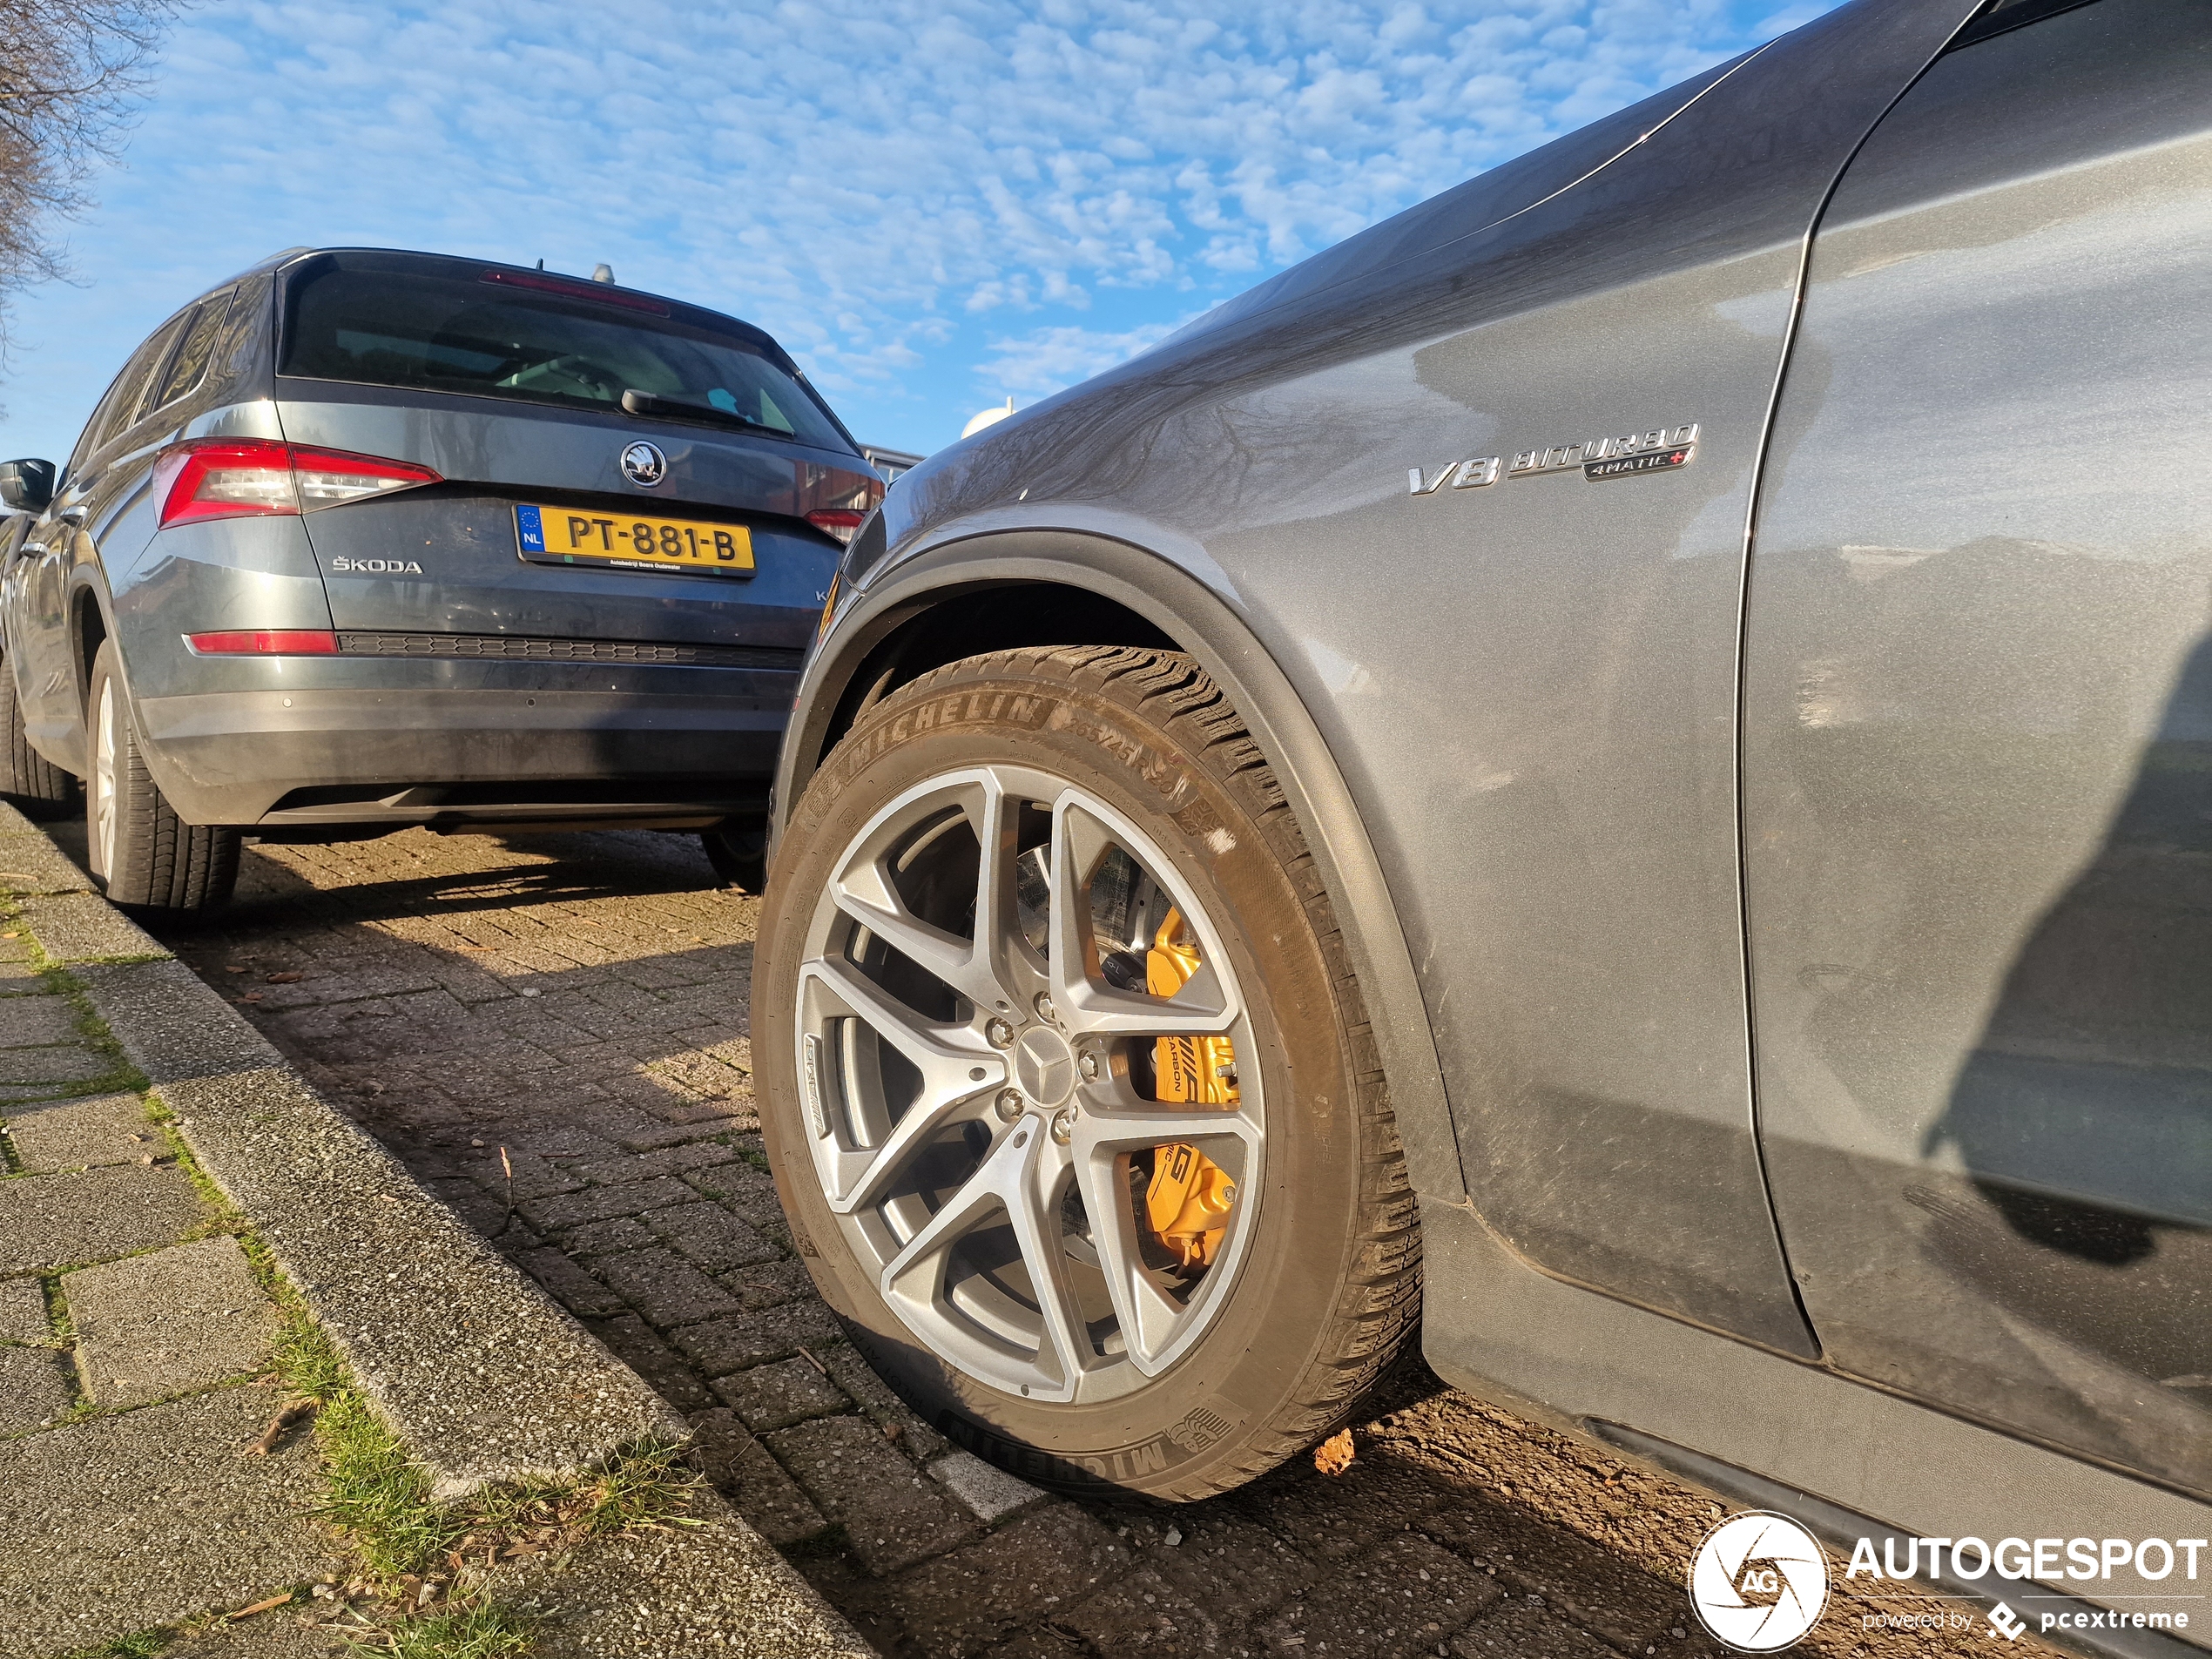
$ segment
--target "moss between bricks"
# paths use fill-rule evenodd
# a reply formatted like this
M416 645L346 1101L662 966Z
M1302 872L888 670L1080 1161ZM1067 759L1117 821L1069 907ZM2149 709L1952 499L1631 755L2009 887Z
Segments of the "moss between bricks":
M57 1096L130 1092L146 1099L148 1120L160 1128L179 1164L208 1205L208 1218L178 1243L224 1232L237 1236L259 1282L280 1310L273 1372L313 1414L326 1493L314 1512L354 1547L361 1572L339 1593L327 1586L327 1602L342 1604L344 1622L324 1622L358 1649L401 1659L520 1659L533 1645L529 1620L489 1595L489 1575L496 1562L550 1553L562 1557L588 1537L692 1524L683 1514L702 1481L675 1445L638 1445L603 1472L578 1480L490 1487L454 1505L429 1501L430 1479L362 1396L340 1356L264 1245L202 1170L174 1129L175 1117L124 1055L79 984L30 938L36 971L49 992L71 1001L79 1036L111 1062L100 1077L57 1091ZM226 1622L220 1612L82 1650L71 1659L153 1659L174 1642ZM43 1279L57 1342L74 1340L56 1278ZM313 1608L319 1599L303 1585L264 1613ZM80 1399L75 1416L100 1410Z

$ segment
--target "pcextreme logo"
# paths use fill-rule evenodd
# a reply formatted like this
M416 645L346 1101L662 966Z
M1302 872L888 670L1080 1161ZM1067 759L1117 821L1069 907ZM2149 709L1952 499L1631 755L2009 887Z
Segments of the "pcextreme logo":
M1780 1514L1754 1511L1733 1515L1710 1530L1693 1555L1689 1578L1689 1597L1700 1622L1716 1640L1742 1653L1771 1653L1793 1645L1809 1631L1825 1607L1828 1593L1827 1561L1816 1539L1798 1523Z

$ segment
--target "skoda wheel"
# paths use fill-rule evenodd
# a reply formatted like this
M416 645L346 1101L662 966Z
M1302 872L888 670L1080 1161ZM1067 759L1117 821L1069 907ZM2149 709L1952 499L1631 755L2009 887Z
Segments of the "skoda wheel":
M766 826L761 818L732 819L700 832L704 850L718 879L725 887L755 897L765 892L766 875Z
M34 818L51 818L65 813L75 801L76 779L46 759L29 743L11 666L0 661L0 727L4 727L4 748L0 748L0 794Z
M181 911L212 909L227 901L235 885L241 834L235 827L194 826L181 820L149 775L141 754L125 686L118 672L114 644L104 641L93 659L86 713L92 762L85 789L89 871L111 901L128 907Z
M1266 764L1217 689L1188 657L1149 650L1037 647L958 662L908 685L863 718L813 776L786 826L760 927L752 1028L767 1148L795 1236L820 1288L879 1370L948 1436L1035 1478L1196 1500L1249 1480L1331 1428L1397 1350L1418 1313L1419 1236L1398 1139L1327 896Z

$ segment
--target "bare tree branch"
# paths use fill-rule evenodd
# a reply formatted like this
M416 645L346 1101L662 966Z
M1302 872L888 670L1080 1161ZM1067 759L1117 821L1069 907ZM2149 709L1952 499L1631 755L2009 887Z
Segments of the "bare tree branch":
M96 167L118 155L125 135L141 108L165 27L186 0L0 0L0 375L9 363L10 300L35 284L68 275L68 256L59 226L91 206L85 185Z

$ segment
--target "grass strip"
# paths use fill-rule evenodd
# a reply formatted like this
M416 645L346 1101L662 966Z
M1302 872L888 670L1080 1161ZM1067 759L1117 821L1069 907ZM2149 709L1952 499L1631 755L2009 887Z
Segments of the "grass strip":
M323 1624L359 1649L402 1659L522 1659L532 1648L531 1620L489 1595L489 1576L499 1564L550 1554L559 1558L591 1536L698 1524L683 1514L703 1482L672 1445L641 1444L604 1471L577 1480L519 1483L489 1488L452 1505L431 1502L431 1478L363 1396L344 1360L266 1245L199 1166L178 1130L177 1117L125 1057L81 984L46 955L33 935L29 941L38 980L74 1008L77 1035L111 1062L102 1076L61 1091L67 1095L127 1092L139 1096L209 1211L188 1239L224 1232L236 1236L261 1287L279 1310L270 1367L297 1402L311 1402L325 1494L311 1511L347 1540L361 1569L341 1599L352 1625ZM84 1659L150 1659L220 1617L204 1615L184 1625L143 1631L84 1651ZM71 1334L55 1282L42 1281L57 1343L67 1346ZM0 903L0 916L16 916L18 907ZM78 1416L98 1409L80 1400Z
M517 1659L529 1652L534 1639L529 1623L509 1608L492 1602L481 1602L409 1619L390 1630L386 1650L396 1659Z

